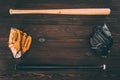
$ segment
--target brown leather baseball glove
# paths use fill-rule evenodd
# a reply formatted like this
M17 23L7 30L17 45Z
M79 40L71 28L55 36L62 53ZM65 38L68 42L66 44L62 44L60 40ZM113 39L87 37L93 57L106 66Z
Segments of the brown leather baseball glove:
M11 28L10 32L9 41L8 45L11 50L13 54L14 58L19 58L28 50L29 50L32 40L31 36L28 36L24 31L24 33L18 29L14 28Z

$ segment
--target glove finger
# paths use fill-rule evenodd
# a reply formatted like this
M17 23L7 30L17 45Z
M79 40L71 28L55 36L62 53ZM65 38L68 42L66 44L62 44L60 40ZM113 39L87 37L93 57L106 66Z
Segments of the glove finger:
M15 38L14 40L15 36L16 32L15 32L14 28L11 28L9 38L9 47L13 46L11 45L14 44L15 40Z
M27 36L26 32L25 34L24 32L22 38L22 44L21 42L22 46L22 50L24 47Z
M25 44L23 45L22 52L25 53L30 47L32 40L31 36L28 36L25 41Z

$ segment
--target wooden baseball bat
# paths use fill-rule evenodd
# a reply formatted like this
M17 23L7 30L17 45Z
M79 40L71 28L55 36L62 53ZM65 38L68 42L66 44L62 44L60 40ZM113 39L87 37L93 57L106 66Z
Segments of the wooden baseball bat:
M51 9L37 10L30 10L16 9L9 9L9 13L12 15L13 14L56 14L61 15L59 14L70 15L109 15L111 11L110 8L84 8L80 9Z

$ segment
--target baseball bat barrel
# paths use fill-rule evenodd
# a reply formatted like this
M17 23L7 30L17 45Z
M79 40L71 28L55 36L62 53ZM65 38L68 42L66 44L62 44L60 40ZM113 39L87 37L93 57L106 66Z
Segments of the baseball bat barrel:
M86 66L52 66L54 65L50 66L46 66L40 65L41 66L35 65L15 65L15 69L18 70L34 70L47 69L100 69L105 70L106 69L106 65L104 64L97 66L88 66L90 65Z
M38 10L31 10L17 9L9 9L9 13L12 15L13 14L54 14L61 15L59 14L68 15L109 15L111 11L110 8L83 8L79 9L52 9Z

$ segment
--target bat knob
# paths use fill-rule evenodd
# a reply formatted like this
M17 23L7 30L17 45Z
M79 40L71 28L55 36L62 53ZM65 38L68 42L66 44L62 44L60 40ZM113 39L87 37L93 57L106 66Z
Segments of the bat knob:
M102 66L104 71L105 69L106 71L106 65L104 64Z
M9 9L10 16L11 14L12 16L12 13L13 9Z

